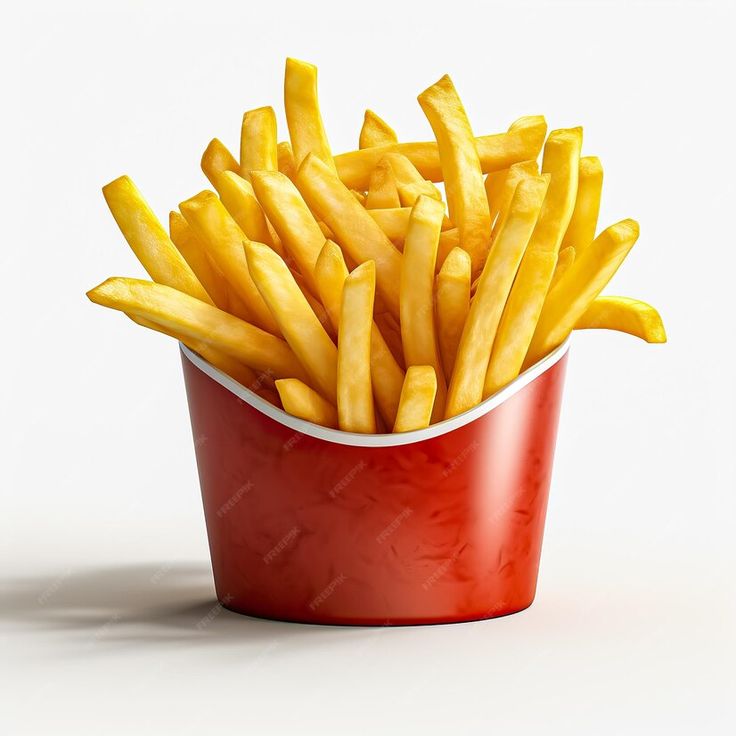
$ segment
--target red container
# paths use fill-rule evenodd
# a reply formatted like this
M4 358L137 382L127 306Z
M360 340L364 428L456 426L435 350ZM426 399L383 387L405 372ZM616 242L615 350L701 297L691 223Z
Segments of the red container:
M392 625L469 621L514 613L531 605L535 593L567 352L567 342L503 390L466 413L420 431L389 435L360 435L323 428L288 415L218 371L183 346L182 357L217 595L223 605L237 612L272 619L325 624Z

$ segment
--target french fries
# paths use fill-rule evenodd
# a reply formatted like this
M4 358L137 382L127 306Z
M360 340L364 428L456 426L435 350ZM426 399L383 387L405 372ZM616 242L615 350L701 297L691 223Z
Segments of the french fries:
M544 116L519 117L504 133L476 136L452 80L446 75L418 95L419 108L429 122L436 140L399 142L395 131L370 109L365 112L358 149L333 156L319 106L315 66L287 58L284 81L284 104L290 140L278 142L276 112L269 105L249 110L242 117L239 162L221 141L213 138L202 156L201 167L217 193L203 190L170 213L168 235L127 175L104 186L104 196L123 234L153 281L115 277L87 292L93 302L121 311L137 324L177 339L219 370L296 418L334 430L359 433L416 432L472 409L549 354L575 330L598 328L622 331L654 343L666 341L664 325L654 306L632 299L601 294L639 236L637 222L626 219L596 234L604 173L598 158L581 155L582 128L548 131Z

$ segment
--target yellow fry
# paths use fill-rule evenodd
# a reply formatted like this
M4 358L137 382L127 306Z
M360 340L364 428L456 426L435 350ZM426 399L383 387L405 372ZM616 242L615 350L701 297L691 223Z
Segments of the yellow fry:
M497 171L489 172L486 176L484 183L484 188L486 193L486 197L488 202L491 221L493 224L498 214L500 197L509 171L509 169L504 169Z
M240 160L239 173L245 179L250 181L250 172L256 170L278 170L277 137L277 129L276 118L273 108L267 106L248 111L243 116L241 128L240 153Z
M497 197L494 195L493 203L490 208L491 218L494 223L491 238L492 244L501 226L510 206L514 193L519 182L526 177L539 175L539 168L536 161L524 161L513 165L507 170L500 190ZM487 177L486 186L488 181Z
M338 428L338 418L336 408L310 387L297 379L279 379L274 383L285 411L294 416L316 424L331 428Z
M387 153L378 163L384 162L389 165L393 174L400 202L403 207L412 207L418 196L423 195L441 201L442 197L441 192L431 182L424 179L410 160L404 155L397 153Z
M470 256L463 249L456 247L450 252L440 270L437 279L436 309L438 338L445 377L452 376L456 355L464 325L469 311L470 302L471 264Z
M359 148L362 149L385 144L390 144L398 142L398 138L394 130L381 118L376 113L369 109L365 111L364 119L359 138Z
M278 143L277 148L278 170L289 178L293 179L296 173L297 168L290 142L285 141Z
M370 367L371 337L376 279L375 264L370 260L359 266L344 279L338 339L337 389L337 405L340 429L351 432L375 433L376 426Z
M411 213L411 207L398 207L394 208L381 208L368 210L369 215L374 219L381 229L386 235L399 249L403 249L403 243L405 239L409 224ZM447 217L443 217L442 227L444 231L452 228L452 223Z
M395 177L394 178L393 170L387 161L383 160L376 166L371 175L365 205L367 209L376 209L397 208L401 206L400 200Z
M174 331L186 338L201 341L238 360L256 371L272 372L275 377L292 377L308 380L303 368L285 341L215 307L169 287L144 280L115 277L107 280L87 293L91 301L156 323Z
M287 123L295 162L297 168L309 153L313 154L334 171L335 166L324 127L318 101L317 82L317 69L314 65L288 57L286 61L284 88L284 101ZM366 187L353 187L358 190Z
M387 153L400 153L409 159L424 179L435 182L442 181L442 171L439 154L436 142L396 143L366 148L337 155L334 160L340 178L348 187L364 191L369 183L370 174L380 160ZM514 122L508 132L475 138L483 173L508 168L514 163L537 158L544 142L547 126L543 116L527 116Z
M574 246L577 252L581 252L594 240L598 219L603 179L603 170L600 160L596 157L580 157L577 194L573 213L562 242L563 246Z
M550 291L556 284L575 260L576 254L576 249L572 246L567 246L560 250L556 266L550 286Z
M243 250L243 244L247 238L216 195L212 192L206 190L181 203L179 207L186 220L207 247L208 252L244 305L252 322L266 331L278 334L278 326L251 277Z
M203 301L213 303L205 288L200 282L190 266L171 240L162 225L144 199L132 180L127 176L121 176L103 187L103 194L110 210L125 239L144 268L154 281L175 288Z
M547 297L523 366L532 365L564 341L593 301L610 280L638 238L639 228L637 221L627 219L608 227L578 256Z
M443 416L446 392L445 379L440 356L434 318L434 290L435 264L444 208L443 204L426 196L420 196L413 208L403 254L400 284L400 321L403 350L407 367L414 365L429 365L434 368L437 378L437 395L433 411L433 421L439 421Z
M309 154L297 171L296 184L309 208L319 216L334 234L335 238L351 259L358 264L371 260L375 261L377 285L380 294L389 309L397 317L399 313L399 299L397 287L401 271L401 255L371 216L354 198L350 192L331 170L315 156Z
M337 349L304 296L284 261L267 246L249 241L244 245L249 268L255 282L263 298L271 310L284 337L310 376L310 383L327 399L335 405L337 398L336 391Z
M461 337L450 385L445 416L449 418L469 409L481 401L484 395L484 385L491 355L504 308L525 249L535 228L549 183L549 177L529 177L518 184L505 222L484 266Z
M435 372L432 366L410 366L407 371L403 387L401 393L399 406L393 432L404 432L423 429L429 426L431 419L437 388L437 382Z
M642 339L650 343L665 343L667 339L665 330L661 317L655 308L646 303L632 298L613 296L598 296L589 306L575 324L575 329L609 329L624 332Z
M366 199L366 195L361 192L354 190L350 190L355 199L362 205L365 206Z
M239 170L239 164L224 144L219 139L215 138L208 145L203 154L201 161L201 168L214 188L215 184L215 177L220 173L224 171L232 171L237 173Z
M474 272L480 270L490 245L491 225L489 206L484 187L483 174L474 136L464 108L450 77L446 75L418 96L418 100L434 132L436 138L445 186L450 218L458 228L463 248L470 254Z
M438 273L450 252L455 248L460 246L459 232L457 228L450 228L452 229L443 230L440 236L437 258L436 269Z

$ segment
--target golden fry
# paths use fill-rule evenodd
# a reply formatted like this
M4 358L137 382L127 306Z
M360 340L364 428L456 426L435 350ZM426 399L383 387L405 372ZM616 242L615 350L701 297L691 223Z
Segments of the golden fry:
M489 206L484 187L482 168L472 129L461 101L449 76L445 76L418 96L418 100L433 129L436 138L445 186L450 218L458 228L463 248L470 254L474 272L480 270L490 245L491 223Z
M124 237L140 262L154 281L182 291L211 304L212 300L185 259L171 240L162 225L144 199L132 180L127 176L121 176L103 187L103 194L110 210Z
M445 416L449 418L468 410L482 400L489 361L504 308L525 249L535 229L549 183L549 177L527 177L518 184L504 224L484 266L461 337L450 385Z
M376 209L397 208L401 206L400 200L395 177L392 169L388 161L382 160L376 167L371 175L365 205L367 209Z
M399 207L393 208L368 209L368 213L374 219L381 229L397 248L402 249L408 228L411 214L411 207ZM452 223L447 217L443 217L442 227L444 232L452 227Z
M592 302L575 324L575 329L589 329L593 328L617 330L640 338L650 343L665 343L667 339L665 329L661 318L656 309L647 303L626 297L610 296L599 296Z
M351 432L375 433L376 427L370 367L371 338L376 278L375 265L371 260L359 265L345 280L342 295L338 341L337 394L337 405L340 429Z
M310 387L297 379L280 379L274 382L285 411L294 416L316 424L331 428L338 428L338 420L336 408Z
M336 390L337 378L337 349L304 296L284 261L267 246L249 241L244 245L249 268L255 283L277 322L281 332L311 378L310 383L327 399L335 405L337 398Z
M494 223L491 238L492 244L500 229L509 208L518 183L528 176L539 176L539 168L536 161L525 161L512 165L506 172L502 186L497 196L493 195L493 203L490 208L491 218Z
M457 246L450 252L440 270L437 279L436 310L438 337L444 373L446 377L452 376L458 347L463 329L470 308L471 262L469 254Z
M576 256L576 249L572 246L567 246L560 250L556 266L550 286L550 291L564 274L574 261Z
M360 133L359 140L359 148L362 149L386 144L390 144L398 142L398 138L394 130L382 119L374 112L368 109L365 113L364 120Z
M201 161L201 168L214 188L215 184L215 179L218 174L224 171L232 171L237 173L239 170L239 164L224 144L219 139L215 138L208 145L203 154Z
M446 392L446 384L439 351L434 319L434 289L435 265L444 209L443 204L425 196L420 196L413 208L403 254L400 284L400 321L403 350L407 367L414 365L429 365L434 368L437 378L437 394L433 412L433 421L439 421L443 416Z
M439 272L444 264L449 253L455 248L460 246L459 232L457 228L450 228L452 229L443 230L440 236L438 248L436 271Z
M412 207L418 196L423 195L441 201L442 197L441 192L431 182L424 179L410 160L404 155L397 153L388 153L380 160L378 166L382 162L389 165L393 174L400 202L403 207Z
M437 382L435 372L432 366L410 366L407 371L401 394L396 421L393 427L393 432L405 432L427 428L430 423L437 390Z
M277 148L278 170L289 178L293 180L296 173L297 168L290 142L285 141L278 143Z
M637 221L627 219L607 228L578 256L546 299L523 366L531 366L564 341L591 304L610 280L638 238L639 228Z
M594 240L598 219L603 180L603 171L601 163L597 157L580 157L577 194L573 213L561 246L572 246L576 248L576 252L581 252Z
M276 117L272 107L262 107L246 112L243 116L241 129L240 152L240 163L239 170L241 177L249 181L251 171L258 170L278 170L277 137L277 130Z

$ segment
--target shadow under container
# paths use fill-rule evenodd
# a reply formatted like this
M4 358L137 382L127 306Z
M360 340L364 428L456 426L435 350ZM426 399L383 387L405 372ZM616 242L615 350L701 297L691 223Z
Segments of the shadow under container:
M317 624L396 625L460 622L503 616L528 608L535 594L567 353L567 342L502 390L468 412L422 430L401 434L361 435L324 428L288 415L246 389L182 346L182 358L216 590L219 601L233 611L264 618Z

